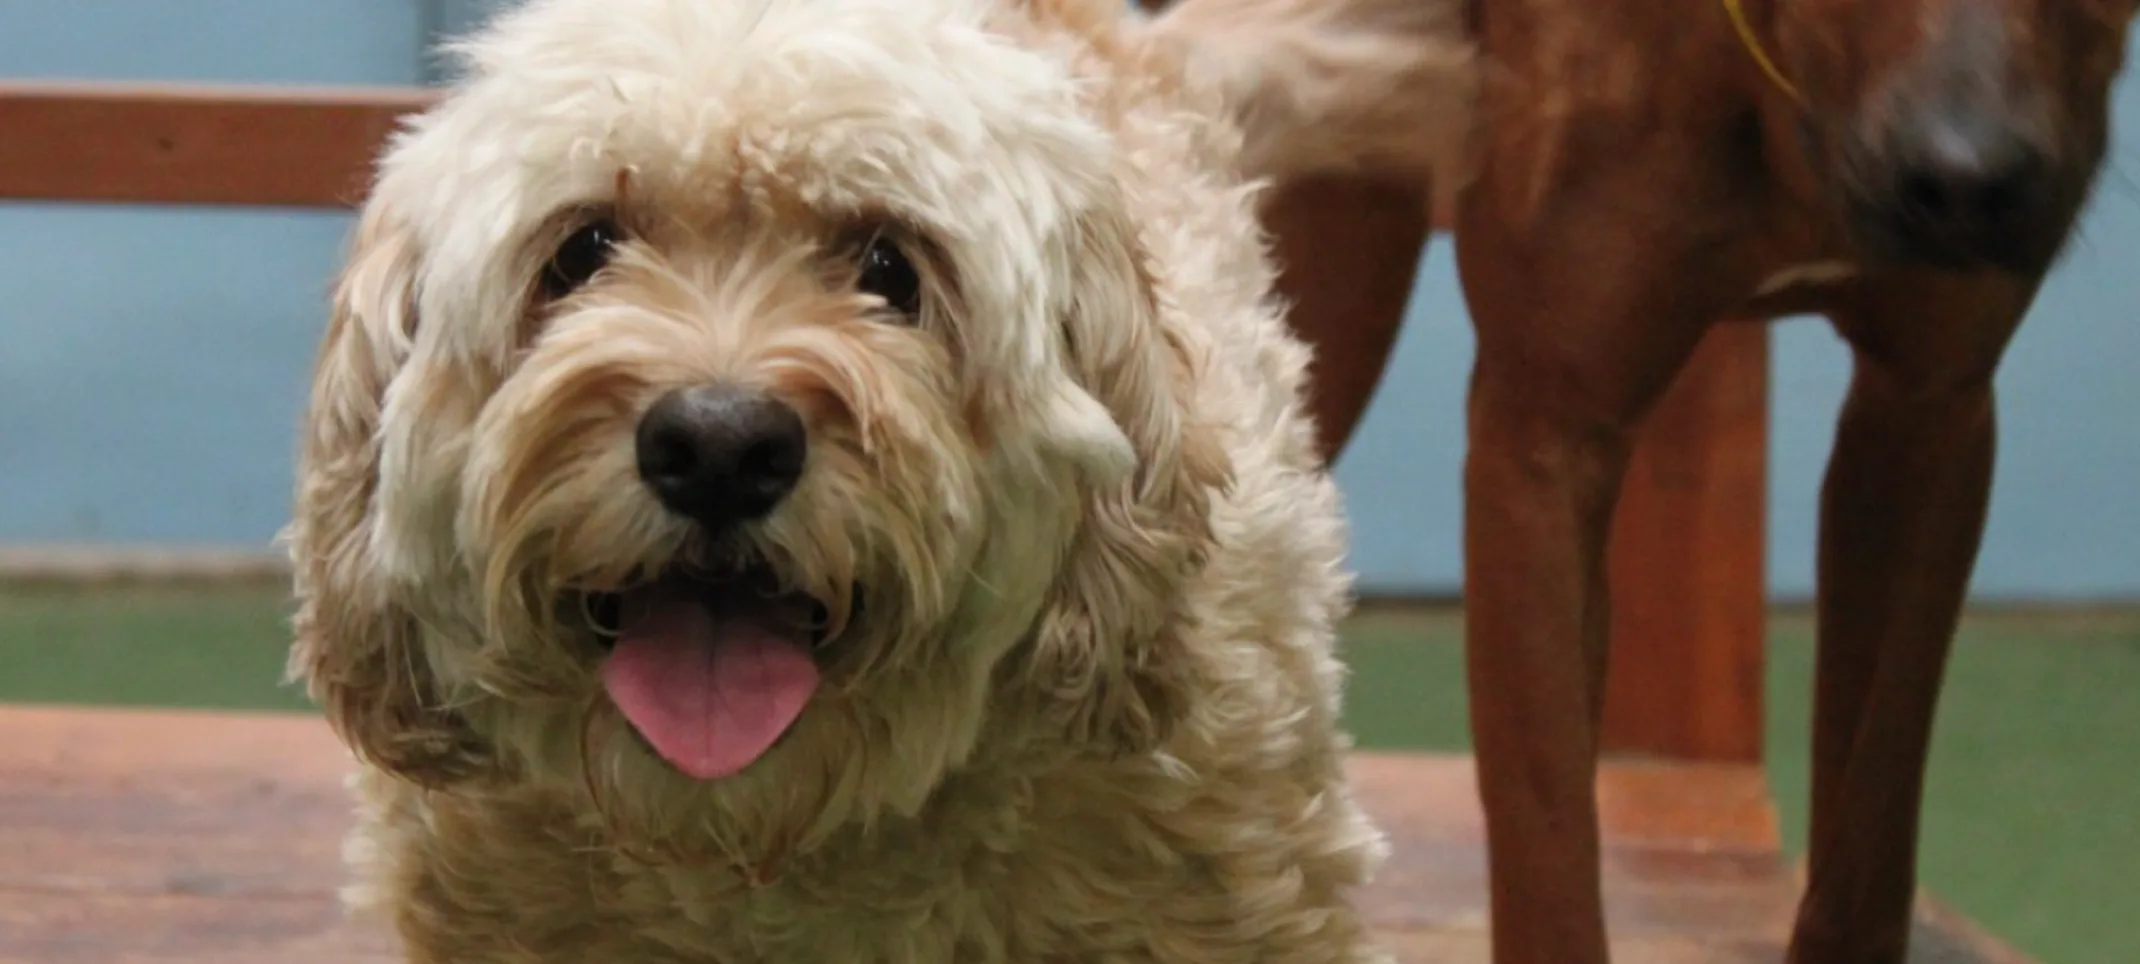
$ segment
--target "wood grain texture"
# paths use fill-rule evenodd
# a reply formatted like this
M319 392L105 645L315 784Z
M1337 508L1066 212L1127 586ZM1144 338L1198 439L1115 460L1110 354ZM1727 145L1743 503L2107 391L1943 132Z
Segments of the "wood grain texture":
M362 198L375 156L400 115L428 104L434 94L419 88L290 87L11 81L0 84L0 199L343 208Z
M1768 424L1768 329L1759 324L1725 324L1715 327L1648 418L1633 455L1615 520L1611 548L1613 647L1602 742L1607 753L1756 765L1763 757L1766 598L1765 549Z
M336 906L340 842L350 809L341 784L350 758L319 720L306 717L0 706L0 916L0 964L385 964L395 960L393 939L374 923L346 920ZM1798 885L1796 872L1779 853L1764 781L1753 767L1623 763L1606 767L1599 786L1607 844L1604 875L1620 964L1774 964ZM1483 964L1487 959L1480 820L1467 758L1360 753L1352 769L1363 799L1392 836L1396 854L1365 901L1391 942L1411 964ZM1926 905L1916 959L1929 964L2027 964L1941 907Z

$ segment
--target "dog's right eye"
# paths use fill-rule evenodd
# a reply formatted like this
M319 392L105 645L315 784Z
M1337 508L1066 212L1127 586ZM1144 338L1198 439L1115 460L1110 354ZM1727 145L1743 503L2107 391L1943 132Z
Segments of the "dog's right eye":
M878 297L893 311L910 318L920 310L921 282L919 272L903 250L891 239L880 236L871 241L862 252L856 285L860 292Z
M609 262L621 237L621 233L615 223L607 220L599 220L581 227L566 238L545 267L542 279L543 292L550 299L561 298L584 285Z

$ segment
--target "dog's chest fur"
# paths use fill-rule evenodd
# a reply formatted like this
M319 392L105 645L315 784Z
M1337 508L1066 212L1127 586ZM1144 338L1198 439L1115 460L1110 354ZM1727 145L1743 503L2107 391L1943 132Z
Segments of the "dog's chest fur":
M955 783L918 819L889 821L794 862L773 882L747 889L739 873L720 864L657 867L598 844L601 832L558 800L531 793L471 800L436 795L375 775L362 780L370 805L351 852L370 883L352 896L357 904L390 907L415 964L630 962L637 964L932 964L975 962L1293 960L1262 931L1279 926L1313 947L1320 928L1340 947L1359 939L1348 919L1296 912L1270 917L1267 909L1294 904L1301 890L1334 896L1363 882L1379 850L1350 801L1327 791L1338 780L1335 747L1318 739L1282 740L1274 739L1196 775L1161 763L1075 764L1042 779Z

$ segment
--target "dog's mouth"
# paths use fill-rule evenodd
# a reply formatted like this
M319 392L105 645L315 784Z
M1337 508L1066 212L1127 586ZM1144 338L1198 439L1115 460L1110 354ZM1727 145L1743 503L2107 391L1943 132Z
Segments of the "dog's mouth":
M612 644L600 672L607 695L646 743L674 768L695 779L712 780L733 776L764 756L797 723L821 682L814 651L826 641L830 609L807 594L785 590L769 567L759 565L728 574L710 574L678 568L625 590L591 595L585 603L598 632Z

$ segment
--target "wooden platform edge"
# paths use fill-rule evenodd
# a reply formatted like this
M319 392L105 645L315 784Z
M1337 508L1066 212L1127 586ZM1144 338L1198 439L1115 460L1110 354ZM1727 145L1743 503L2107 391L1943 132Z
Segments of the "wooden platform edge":
M1918 901L1919 932L1942 935L1959 945L1959 953L1949 953L1953 959L1963 959L1963 954L1973 954L1985 964L2038 964L2035 960L2003 940L1938 897L1929 893L1920 893Z
M267 547L169 546L149 544L96 545L27 543L0 545L0 588L25 587L103 588L118 586L189 586L288 585L292 570L286 554Z
M0 964L52 964L51 947L72 948L65 960L144 960L260 964L300 959L336 964L393 960L390 939L375 925L340 917L333 896L344 882L339 854L352 803L344 786L352 759L319 718L310 713L0 704L0 826L6 826L12 860L0 863ZM1605 765L1599 789L1605 827L1607 899L1620 960L1680 964L1737 964L1774 959L1799 886L1776 846L1775 815L1759 769L1732 765L1618 761ZM1392 859L1361 899L1363 907L1406 964L1484 964L1486 953L1482 829L1469 757L1362 751L1350 766L1356 794L1392 839ZM1936 901L1920 907L1916 960L1958 964L2026 964L2025 959Z
M1966 961L1972 964L2040 964L2035 959L1986 928L1934 893L1921 889L1916 902L1912 961L1927 960L1933 964L1942 964L1949 961ZM1793 867L1794 884L1802 889L1806 878L1806 866L1801 858Z
M70 759L89 769L122 771L130 765L150 767L163 774L230 768L234 762L261 767L290 781L337 780L350 759L321 718L308 712L233 711L153 707L109 707L44 703L0 703L0 769ZM1603 765L1598 788L1601 814L1608 839L1628 845L1664 844L1753 853L1775 853L1781 838L1764 774L1758 768L1728 764L1629 761ZM1364 797L1404 799L1404 785L1428 770L1438 779L1434 805L1460 810L1477 807L1468 756L1365 749L1352 754L1351 775Z

